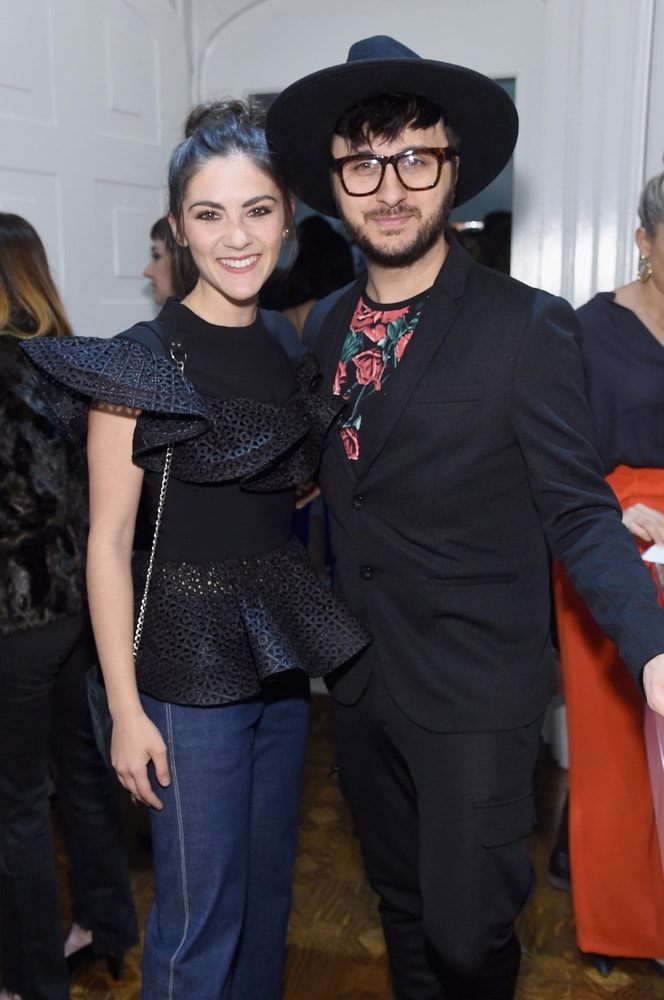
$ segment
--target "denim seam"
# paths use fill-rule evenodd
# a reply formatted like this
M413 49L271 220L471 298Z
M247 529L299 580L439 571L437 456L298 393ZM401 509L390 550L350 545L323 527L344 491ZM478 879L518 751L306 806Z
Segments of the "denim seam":
M170 1000L174 997L174 967L180 952L187 938L190 916L190 910L188 900L187 875L181 801L176 767L173 734L171 705L166 702L166 725L168 740L171 775L179 836L184 922L182 938L169 963L169 987L168 996Z

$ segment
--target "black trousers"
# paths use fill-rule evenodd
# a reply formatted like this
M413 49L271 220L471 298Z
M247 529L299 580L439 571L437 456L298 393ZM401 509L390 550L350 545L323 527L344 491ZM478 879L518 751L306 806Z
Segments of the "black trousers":
M519 968L520 951L513 924L531 891L533 876L527 842L534 820L532 786L542 718L515 730L474 733L432 733L421 728L406 717L394 703L375 669L368 689L354 707L334 703L333 713L341 776L356 823L368 880L377 894L396 1000L512 1000Z
M137 921L130 887L128 863L115 783L95 748L86 699L85 674L95 655L87 620L78 616L26 632L0 637L0 979L7 990L21 994L23 1000L68 1000L70 993L64 954L63 914L58 890L48 794L48 775L53 764L56 788L66 824L74 920L93 933L95 951L121 953L138 942Z

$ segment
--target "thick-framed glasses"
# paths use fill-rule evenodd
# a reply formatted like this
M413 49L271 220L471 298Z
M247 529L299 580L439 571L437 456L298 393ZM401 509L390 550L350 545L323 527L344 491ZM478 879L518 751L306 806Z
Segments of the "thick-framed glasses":
M332 159L332 168L338 175L345 191L348 195L360 197L373 194L380 189L388 163L393 166L400 182L407 190L415 191L433 188L438 184L444 162L452 160L459 153L454 147L414 147L389 156L372 153L359 153Z

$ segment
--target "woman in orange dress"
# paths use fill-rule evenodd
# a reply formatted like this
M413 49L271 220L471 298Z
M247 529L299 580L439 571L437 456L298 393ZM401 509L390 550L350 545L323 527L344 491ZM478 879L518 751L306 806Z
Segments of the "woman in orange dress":
M569 781L569 826L571 877L578 946L604 975L609 975L617 957L648 958L664 973L664 881L644 737L644 700L620 660L615 645L602 634L559 565L554 566L554 596L567 711L570 762ZM641 257L637 279L613 292L600 293L578 310L589 398L595 425L597 443L610 483L623 509L623 519L643 553L652 543L664 544L664 177L663 173L646 183L639 204L640 225L635 234ZM653 574L661 592L656 565Z

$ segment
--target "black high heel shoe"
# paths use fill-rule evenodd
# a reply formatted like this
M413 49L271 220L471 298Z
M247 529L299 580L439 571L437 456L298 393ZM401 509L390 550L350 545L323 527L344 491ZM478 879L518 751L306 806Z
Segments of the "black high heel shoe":
M104 953L100 954L93 951L92 943L76 950L66 957L66 963L71 983L76 980L87 967L103 959L106 963L110 975L116 981L122 980L124 968L124 954Z

